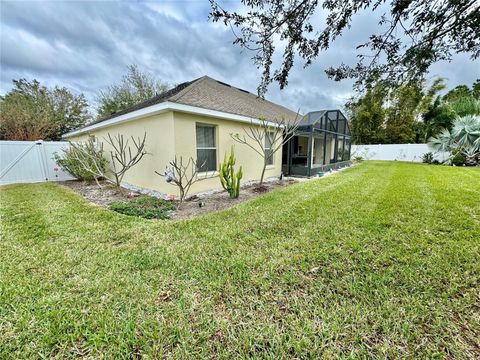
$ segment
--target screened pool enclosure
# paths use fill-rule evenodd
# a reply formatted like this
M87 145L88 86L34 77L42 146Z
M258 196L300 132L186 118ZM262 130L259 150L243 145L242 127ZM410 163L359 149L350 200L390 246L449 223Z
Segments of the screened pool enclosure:
M320 172L345 166L350 163L351 135L346 117L338 110L323 110L308 113L301 122L296 130L295 134L283 148L282 163L283 175L314 176Z

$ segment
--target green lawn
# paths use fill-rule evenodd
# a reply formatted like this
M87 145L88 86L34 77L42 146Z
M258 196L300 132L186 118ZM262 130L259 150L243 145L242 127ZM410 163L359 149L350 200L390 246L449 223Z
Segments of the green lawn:
M397 162L367 162L325 179L294 185L225 211L186 221L160 221L132 218L90 205L72 191L52 183L1 187L0 300L0 358L82 357L131 358L293 358L479 358L480 350L480 169L422 165Z

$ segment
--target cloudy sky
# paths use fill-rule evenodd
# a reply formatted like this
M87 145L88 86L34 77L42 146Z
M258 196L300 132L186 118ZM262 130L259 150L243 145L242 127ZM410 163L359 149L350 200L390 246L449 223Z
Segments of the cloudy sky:
M119 80L129 64L137 64L140 69L153 73L159 78L173 84L207 75L235 86L255 92L260 78L260 71L256 69L251 60L252 53L232 45L233 33L221 24L214 24L208 21L209 5L208 0L177 1L145 2L86 1L82 2L0 2L1 23L0 28L0 42L1 74L0 93L5 94L11 87L11 80L21 78L36 79L45 84L66 86L76 92L83 92L92 103L100 90ZM281 92L276 84L271 85L266 97L293 109L306 112L322 108L341 107L352 92L350 81L336 82L327 79L324 71L328 66L355 61L355 46L367 39L377 26L375 19L379 15L365 12L355 20L350 31L340 38L328 52L322 53L312 67L303 68L299 61L290 76L289 86ZM480 77L480 67L465 56L457 56L452 63L435 64L430 74L446 77L449 88L464 83L470 85L474 79ZM240 0L223 2L229 10L239 6Z

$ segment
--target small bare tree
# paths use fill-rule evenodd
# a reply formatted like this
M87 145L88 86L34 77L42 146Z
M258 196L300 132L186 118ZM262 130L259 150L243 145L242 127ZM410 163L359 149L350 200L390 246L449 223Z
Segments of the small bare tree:
M198 166L198 162L191 158L185 163L182 157L175 156L175 159L169 162L170 167L167 166L163 174L155 170L156 174L165 178L166 182L179 188L180 194L178 208L180 207L187 197L191 186L195 183L210 177L207 172L206 177L199 178L198 175L199 171L205 164L205 162Z
M129 144L129 140L124 141L124 135L118 134L113 137L108 132L108 139L103 139L113 148L109 151L111 159L110 167L107 166L107 160L103 157L104 147L103 141L97 145L95 138L91 135L85 143L70 143L71 158L76 164L74 165L83 168L84 172L88 174L95 179L99 187L101 187L98 179L104 179L113 184L119 187L126 172L135 165L139 163L143 157L147 153L145 149L146 132L142 138L135 139L132 135L133 149Z
M126 172L132 167L139 163L147 152L145 149L146 135L145 131L143 138L138 137L136 140L132 135L131 138L134 147L129 146L129 139L125 140L123 134L118 134L112 137L110 133L108 133L108 140L106 137L105 140L112 148L110 151L111 161L111 168L110 170L114 177L114 183L119 187Z
M269 121L264 118L260 118L257 120L252 119L249 127L243 129L245 134L241 135L236 133L230 135L234 141L249 147L262 157L263 161L262 171L259 185L263 184L265 172L269 161L277 151L281 149L294 135L298 127L301 120L298 113L294 120L288 120L284 118L276 121ZM266 146L268 141L269 148Z

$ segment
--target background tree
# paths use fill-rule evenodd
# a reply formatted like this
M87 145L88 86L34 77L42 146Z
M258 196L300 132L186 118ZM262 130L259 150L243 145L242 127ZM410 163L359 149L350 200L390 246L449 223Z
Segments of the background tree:
M427 140L440 134L444 130L451 131L455 120L459 117L464 117L470 115L480 115L480 101L477 93L480 82L477 78L470 89L467 85L460 85L449 91L443 96L438 96L433 104L426 109L422 115L425 126L425 139Z
M480 79L478 79L473 83L472 88L472 95L475 99L480 100Z
M421 103L424 94L421 87L417 85L405 85L393 90L390 95L390 103L386 111L385 136L386 143L413 143L415 140L415 131L414 126L417 116L419 113L419 106Z
M145 72L141 72L136 65L129 65L126 73L122 78L119 84L109 86L106 90L101 91L97 99L99 106L97 110L99 118L108 116L119 111L124 110L153 97L168 90L169 85L156 78L151 74Z
M455 118L457 116L450 104L443 102L440 96L438 96L433 104L431 104L427 110L422 116L423 121L425 125L425 132L424 136L425 140L427 140L432 137L440 133L444 129L451 129Z
M461 117L469 115L480 115L480 100L474 99L473 96L471 96L460 98L454 102L448 103L453 109L457 116Z
M57 86L51 89L41 85L37 80L29 81L25 79L13 80L14 88L0 99L0 138L6 140L59 140L63 134L87 123L91 118L88 109L88 104L83 94L74 95L66 88Z
M327 75L336 80L347 78L356 78L358 82L362 83L375 75L396 84L422 78L432 64L439 61L450 60L453 53L467 53L474 59L480 57L480 3L476 0L439 0L434 2L421 0L393 0L389 2L382 0L293 0L286 2L282 0L243 0L243 7L236 11L230 11L221 7L216 0L210 0L212 9L210 15L213 22L220 21L233 29L235 37L234 43L253 52L253 62L264 72L258 89L259 95L264 95L270 82L276 81L283 89L288 83L288 76L296 58L303 60L306 66L310 64L349 28L356 15L366 10L381 12L388 7L388 11L381 16L377 33L372 34L365 43L358 45L358 63L353 66L343 64L326 70ZM283 53L281 66L273 68L273 57L280 45ZM325 18L323 26L313 20Z
M368 86L365 95L355 98L350 99L346 105L348 116L350 120L350 127L352 135L352 142L355 144L372 144L385 143L385 131L384 127L385 117L385 110L384 105L386 94L385 90L381 82Z
M454 102L462 98L468 97L472 96L472 92L468 86L466 85L460 85L449 91L443 96L443 100L447 102Z
M425 141L425 127L421 121L421 114L429 109L434 98L445 86L442 78L433 80L428 87L425 81L421 81L392 88L388 82L381 80L374 79L365 87L366 91L361 92L358 97L350 99L346 106L350 121L350 126L352 133L352 140L354 144L407 143Z

